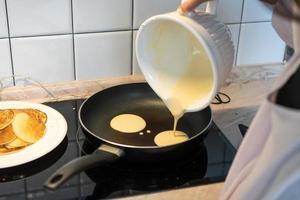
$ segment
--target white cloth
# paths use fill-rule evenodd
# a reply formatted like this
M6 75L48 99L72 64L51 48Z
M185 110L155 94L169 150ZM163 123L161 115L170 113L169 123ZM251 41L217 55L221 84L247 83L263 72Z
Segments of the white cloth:
M288 108L274 103L278 89L283 86L297 69L300 64L300 54L299 50L300 32L299 24L292 22L292 24L283 23L279 24L274 23L276 29L282 38L295 48L296 53L287 64L285 72L279 77L267 99L264 101L254 119L239 149L224 185L224 189L220 199L225 200L249 200L274 199L278 200L285 199L291 200L300 199L300 114L300 110ZM274 21L281 22L284 20L274 14ZM287 27L293 28L288 32Z

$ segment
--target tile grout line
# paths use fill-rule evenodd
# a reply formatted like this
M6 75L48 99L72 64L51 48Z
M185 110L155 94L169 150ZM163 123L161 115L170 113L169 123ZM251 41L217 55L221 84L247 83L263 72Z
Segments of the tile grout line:
M131 66L131 70L130 74L133 75L134 70L133 67L134 69L133 62L133 58L134 60L133 55L134 57L133 52L133 44L134 46L133 41L133 31L131 31L131 45L130 43L131 50L131 54L130 58L131 56L130 62Z
M242 24L243 24L242 21L244 9L244 6L245 0L243 0L242 4L241 17L240 15L239 31L238 36L237 47L235 55L236 59L235 60L235 66L237 66L238 54L240 43L241 34Z
M133 53L133 44L134 46L133 42L134 44L133 37L133 32L134 28L133 30L134 26L133 28L134 18L134 0L131 0L131 46L130 44L131 48L131 62L130 60L131 66L131 70L130 74L133 75L134 71L133 60L134 60L133 55L134 51Z
M6 15L7 28L9 47L10 55L11 65L11 69L13 77L12 76L13 81L13 85L16 85L15 74L13 59L12 50L11 39L10 35L10 31L9 20L8 15L7 0L4 0Z
M126 29L112 30L95 31L82 32L78 32L74 33L76 35L85 34L89 34L104 33L119 32L123 32L130 31L133 29L129 28L131 29Z
M70 0L71 10L71 18L72 34L72 47L73 53L72 51L73 55L73 68L74 72L73 74L74 80L77 80L76 69L76 65L75 50L75 40L74 36L75 38L74 31L74 20L73 5L73 0Z
M50 34L36 35L20 36L16 36L10 37L10 38L14 39L25 38L42 37L60 36L70 35L75 34L73 35L89 34L95 34L99 33L99 34L103 33L107 33L120 32L132 31L132 29L124 29L120 30L111 30L101 31L87 32L71 33L66 33ZM4 38L0 38L1 39L5 39L9 38L9 37L2 37Z
M270 23L273 21L267 20L262 20L260 21L256 21L242 22L243 21L237 22L233 22L225 23L226 25L230 25L245 24L249 24L264 23Z
M241 21L242 24L250 24L263 23L270 23L273 21L269 20L262 20L258 21L249 21L243 22Z
M59 33L55 34L51 34L35 35L30 35L16 36L12 36L9 38L14 39L18 39L27 38L42 37L46 37L57 36L61 36L70 35L73 33Z
M243 20L244 7L245 5L244 6L245 2L245 0L243 0L242 5L242 7L240 19L240 23L243 23L242 19Z

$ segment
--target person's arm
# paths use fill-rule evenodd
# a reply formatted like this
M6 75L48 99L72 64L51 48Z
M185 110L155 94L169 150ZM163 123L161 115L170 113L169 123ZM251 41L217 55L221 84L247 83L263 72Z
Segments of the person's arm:
M193 10L199 5L204 2L209 1L211 0L186 0L185 2L180 5L181 11L185 13L186 12L192 11Z

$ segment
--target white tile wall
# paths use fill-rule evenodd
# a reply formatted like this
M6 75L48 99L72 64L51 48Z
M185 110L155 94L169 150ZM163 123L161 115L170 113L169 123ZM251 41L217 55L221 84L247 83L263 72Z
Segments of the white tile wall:
M127 30L131 29L132 25L132 0L73 0L74 27L74 30L76 33L81 32L88 32L120 30Z
M13 74L26 75L43 82L53 82L73 80L75 75L77 79L91 79L140 73L134 52L134 42L136 31L144 20L153 15L174 11L178 7L180 0L58 0L0 0L0 38L10 38L0 41L0 72L9 75ZM248 65L281 62L283 56L284 44L276 34L271 25L271 10L258 0L220 0L217 12L219 19L227 24L231 32L236 52L236 65ZM7 5L7 12L9 24L8 30L5 8L5 1ZM10 49L12 49L12 55L13 65L11 64ZM273 45L270 51L270 44Z
M10 79L5 79L8 77L12 75L11 54L10 56L9 40L7 39L0 39L0 80L6 85L4 86L10 85L14 82L13 81L10 77ZM6 80L1 80L4 79Z
M28 0L24 1L16 0L7 0L8 18L9 16L10 34L12 36L24 36L39 35L72 33L71 14L71 4L70 0Z
M242 19L242 22L250 22L267 21L271 21L272 13L272 7L271 5L258 0L244 0L244 7Z
M241 19L242 9L243 4L243 0L219 0L217 11L218 18L224 23L239 23ZM253 1L257 1L255 0L250 0Z
M249 65L265 63L278 63L282 61L285 45L283 41L279 37L276 33L271 24L271 22L266 22L264 23L256 23L242 24L241 29L241 34L239 44L239 48L237 56L237 65Z
M133 25L134 29L140 28L139 27L143 21L144 21L148 18L154 15L160 14L173 11L176 10L181 0L133 0L134 4Z
M37 37L15 38L11 39L11 43L13 58L13 62L15 73L15 75L27 76L32 78L43 83L56 82L66 81L70 80L74 80L73 53L72 35L63 35L61 36L49 36Z
M107 33L81 34L75 35L76 76L78 80L87 79L93 79L107 77L111 77L122 76L131 74L131 31Z
M0 0L0 38L7 37L8 37L7 19L6 15L5 0Z

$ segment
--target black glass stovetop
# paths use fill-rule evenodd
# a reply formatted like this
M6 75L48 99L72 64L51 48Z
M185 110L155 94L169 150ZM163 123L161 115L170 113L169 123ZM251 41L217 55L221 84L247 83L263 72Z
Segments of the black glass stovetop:
M227 140L217 126L213 123L203 144L199 144L199 150L192 155L187 155L186 159L176 163L172 167L156 166L149 167L129 166L117 162L107 167L95 168L84 172L74 177L57 190L53 191L48 190L43 187L45 180L58 168L74 158L78 157L94 148L90 142L86 139L80 130L77 115L78 110L83 100L71 100L67 101L48 103L46 104L59 111L66 118L68 125L68 129L67 136L59 146L47 155L35 161L17 167L0 170L0 199L97 199L121 197L162 191L207 184L224 181L235 155L236 150Z

